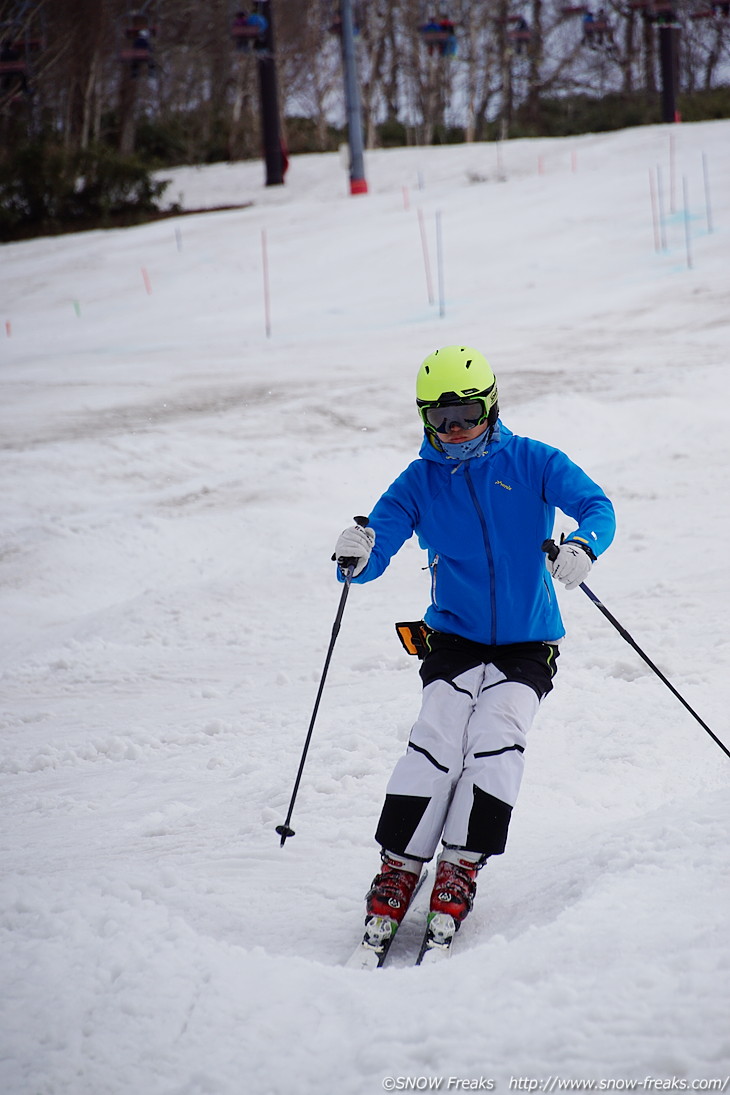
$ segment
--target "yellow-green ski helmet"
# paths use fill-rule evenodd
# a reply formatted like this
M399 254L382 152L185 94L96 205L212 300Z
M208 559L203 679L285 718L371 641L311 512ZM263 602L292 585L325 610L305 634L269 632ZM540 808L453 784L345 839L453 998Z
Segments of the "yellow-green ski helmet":
M437 413L436 408L457 404L474 404L474 426L487 421L491 427L496 423L499 411L496 379L485 357L474 348L456 345L444 347L429 354L420 366L416 382L416 401L426 430L432 433L438 432L436 427L445 423L438 421L444 417Z

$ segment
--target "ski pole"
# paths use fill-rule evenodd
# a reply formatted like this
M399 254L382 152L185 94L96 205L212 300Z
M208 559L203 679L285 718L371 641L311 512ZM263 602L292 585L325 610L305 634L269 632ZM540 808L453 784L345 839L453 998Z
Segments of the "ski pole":
M338 562L345 580L338 608L332 629L331 636L313 709L285 821L276 827L276 831L281 837L280 846L283 847L287 838L295 836L295 831L290 827L290 823L305 763L332 654L341 623L354 569L358 559L344 558ZM355 522L365 528L368 522L366 517L359 516L354 518Z
M641 648L627 631L603 604L600 600L585 583L581 583L580 587L625 640L637 653L697 721L724 753L730 758L730 750L717 736L690 705ZM552 539L546 539L542 545L542 549L552 561L558 556L559 548Z

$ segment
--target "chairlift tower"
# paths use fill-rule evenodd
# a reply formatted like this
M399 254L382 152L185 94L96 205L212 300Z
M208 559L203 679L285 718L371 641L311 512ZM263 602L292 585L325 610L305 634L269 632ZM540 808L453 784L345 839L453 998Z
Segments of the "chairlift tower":
M674 123L680 120L677 110L678 61L679 24L676 9L676 0L629 0L629 8L639 11L645 19L657 27L660 69L662 86L661 99L661 115L663 123Z
M150 93L149 83L156 79L156 64L154 42L157 33L156 0L146 0L134 9L127 12L123 34L123 43L119 53L122 68L118 99L119 150L122 155L132 155L135 147L140 98Z
M350 156L350 191L352 195L367 193L368 189L365 175L364 162L360 93L356 67L354 22L352 8L352 0L341 0L342 42L342 49Z
M285 172L280 123L273 20L273 0L258 0L256 10L266 18L266 25L261 38L261 47L258 51L258 67L262 130L266 171L266 186L283 185Z
M659 23L658 28L660 67L662 79L662 122L667 123L676 123L679 119L677 108L678 37L679 29L673 17L670 21Z

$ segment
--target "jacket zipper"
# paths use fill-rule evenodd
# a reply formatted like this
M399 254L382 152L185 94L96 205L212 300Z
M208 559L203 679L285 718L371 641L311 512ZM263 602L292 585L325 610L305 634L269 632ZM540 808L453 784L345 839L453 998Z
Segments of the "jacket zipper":
M436 594L436 582L439 557L436 553L431 565L431 596L432 602L435 608L438 608L438 604Z
M468 461L464 463L464 471L466 482L480 523L487 560L489 573L489 589L491 612L491 644L496 646L497 638L496 601L495 599L496 583L494 562L485 518L477 497L470 473Z

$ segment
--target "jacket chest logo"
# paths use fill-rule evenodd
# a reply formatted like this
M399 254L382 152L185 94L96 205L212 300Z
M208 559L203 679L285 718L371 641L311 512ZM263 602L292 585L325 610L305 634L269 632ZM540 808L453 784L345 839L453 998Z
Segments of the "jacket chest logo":
M506 490L511 491L512 487L499 479L495 481L494 485L498 485Z

